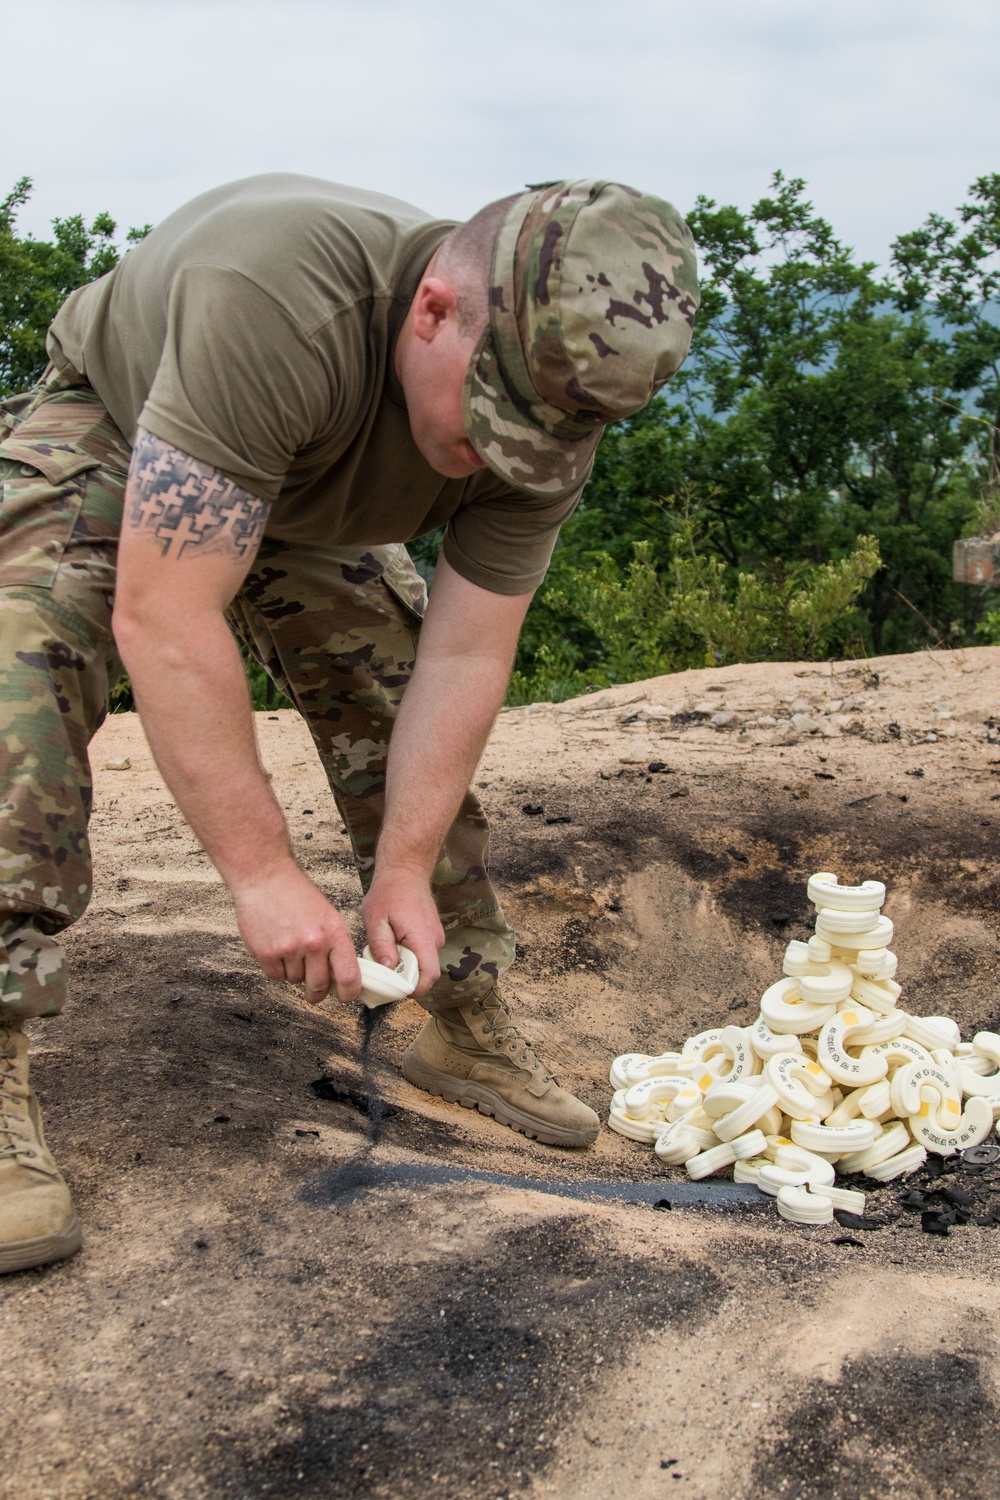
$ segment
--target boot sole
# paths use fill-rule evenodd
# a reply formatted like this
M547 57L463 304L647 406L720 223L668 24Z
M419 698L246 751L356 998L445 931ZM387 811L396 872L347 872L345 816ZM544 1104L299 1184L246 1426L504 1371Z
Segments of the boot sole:
M468 1109L474 1109L523 1134L544 1144L580 1148L588 1146L596 1139L598 1131L575 1131L558 1128L516 1108L494 1091L482 1084L460 1079L431 1067L408 1049L402 1060L401 1069L405 1078L412 1084L433 1095Z
M0 1274L15 1272L47 1264L67 1258L80 1248L82 1241L81 1225L76 1215L64 1233L17 1242L0 1247Z

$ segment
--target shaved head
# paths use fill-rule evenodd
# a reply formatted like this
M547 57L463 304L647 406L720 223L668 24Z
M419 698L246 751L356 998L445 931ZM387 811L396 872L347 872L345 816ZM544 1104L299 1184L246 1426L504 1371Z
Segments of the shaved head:
M495 238L509 211L522 195L515 194L488 204L467 221L451 231L438 249L434 258L434 272L446 278L452 283L458 298L459 329L463 337L477 338L489 319L489 279Z

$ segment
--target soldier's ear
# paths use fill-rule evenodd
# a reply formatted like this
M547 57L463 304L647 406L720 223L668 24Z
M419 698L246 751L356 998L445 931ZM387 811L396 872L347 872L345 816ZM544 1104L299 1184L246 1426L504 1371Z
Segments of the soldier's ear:
M457 294L449 281L439 276L426 276L422 280L415 294L412 305L414 334L424 342L431 342L451 318L457 317L458 305Z

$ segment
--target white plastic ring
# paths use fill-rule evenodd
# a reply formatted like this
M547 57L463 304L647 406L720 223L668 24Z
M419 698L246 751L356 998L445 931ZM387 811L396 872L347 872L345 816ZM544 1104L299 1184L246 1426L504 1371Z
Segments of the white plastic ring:
M824 1154L841 1155L862 1150L874 1143L876 1132L875 1122L857 1119L843 1126L832 1127L813 1121L793 1121L791 1127L792 1140L806 1149Z
M649 1117L651 1106L666 1103L669 1107L663 1112L667 1121L676 1121L701 1103L701 1091L687 1079L676 1077L652 1077L633 1084L625 1093L624 1109L633 1119L645 1119Z
M864 1118L878 1121L892 1110L890 1079L885 1078L860 1090L859 1111Z
M634 1119L627 1112L612 1105L609 1112L608 1123L610 1129L626 1138L652 1145L667 1127L666 1121L650 1119Z
M737 1163L745 1159L753 1159L763 1152L766 1147L766 1139L761 1129L754 1129L732 1140L728 1143L735 1154Z
M974 1058L970 1059L958 1059L957 1068L964 1093L968 1095L1000 1095L1000 1035L982 1030L973 1037ZM989 1073L982 1075L979 1070L983 1063L994 1065Z
M891 1081L891 1100L894 1113L901 1118L920 1116L929 1118L933 1109L936 1122L949 1132L955 1128L961 1114L961 1095L950 1077L934 1063L913 1063L897 1070ZM932 1105L931 1100L936 1095L937 1105Z
M851 1173L856 1171L867 1172L870 1166L876 1165L908 1148L912 1143L912 1138L905 1123L898 1120L887 1126L870 1147L865 1150L845 1155L838 1164L838 1168L844 1173Z
M941 1156L948 1156L982 1142L991 1133L994 1124L993 1111L990 1099L980 1096L969 1098L955 1128L951 1130L943 1128L932 1113L911 1116L908 1121L910 1131L917 1143Z
M419 964L415 955L406 947L397 944L399 960L395 970L375 961L372 957L369 945L364 947L362 956L358 961L362 979L362 988L358 1001L371 1008L409 997L419 984Z
M761 1015L751 1029L751 1046L765 1064L772 1056L787 1052L802 1053L802 1047L799 1037L793 1033L779 1033L772 1031Z
M831 933L838 940L843 935L855 936L867 934L875 929L880 919L877 910L852 912L826 907L819 909L817 913L817 930L822 929L823 935L829 942Z
M844 1210L858 1214L864 1214L866 1199L864 1193L858 1190L820 1184L813 1184L812 1191L815 1195L827 1197L830 1201L834 1209Z
M884 1058L874 1055L865 1056L863 1052L856 1057L848 1051L847 1042L852 1035L871 1026L874 1018L871 1012L859 1005L839 1011L820 1031L818 1042L818 1061L833 1080L852 1088L865 1086L878 1081L886 1074L888 1066Z
M812 876L807 883L807 897L815 906L849 912L879 911L886 900L886 886L881 882L869 880L858 886L846 886L839 883L836 875L828 872L820 872Z
M659 1136L655 1142L654 1149L657 1157L669 1165L679 1165L696 1156L703 1147L695 1132L688 1127L682 1121L668 1127Z
M897 956L889 949L874 949L852 954L849 960L858 976L874 981L893 980L897 969Z
M649 1055L638 1053L626 1053L615 1058L611 1065L609 1076L609 1080L613 1089L619 1090L627 1088L633 1080L629 1078L627 1070L632 1063L649 1061Z
M774 1089L766 1082L753 1090L749 1098L735 1109L715 1121L715 1134L722 1142L731 1141L742 1135L756 1125L767 1113L778 1105L778 1096Z
M913 1145L892 1158L867 1169L867 1175L884 1182L909 1174L921 1167L927 1161L927 1151L921 1145Z
M880 1015L874 1015L870 1025L854 1033L851 1040L852 1047L862 1047L870 1045L877 1045L881 1042L894 1039L902 1033L905 1022L904 1013L897 1011L891 1011Z
M852 955L863 950L887 948L892 941L894 929L892 921L884 916L879 916L875 926L868 932L851 934L827 929L821 919L817 919L816 932L835 949L846 950ZM862 968L863 959L854 959Z
M777 1196L777 1208L780 1216L793 1223L816 1226L831 1223L834 1216L833 1204L828 1198L811 1192L808 1187L796 1186L787 1186L779 1189Z
M625 1065L624 1072L629 1085L651 1078L677 1076L683 1056L678 1052L669 1051L655 1056L645 1056L637 1055Z
M797 979L793 977L786 977L769 986L760 1000L760 1015L773 1032L801 1035L817 1029L833 1015L834 1004L830 1002L819 1004L801 999Z
M851 970L855 974L851 991L853 999L879 1015L893 1014L901 993L901 987L890 979L875 980L855 973L856 965Z
M835 1170L833 1165L824 1158L797 1145L791 1145L778 1148L775 1155L775 1166L789 1171L804 1173L810 1186L814 1187L818 1184L831 1185L835 1182Z
M765 1080L776 1093L781 1109L795 1120L823 1117L833 1108L829 1076L822 1067L808 1059L790 1054L780 1054L769 1061L765 1069Z
M702 1152L685 1162L685 1167L691 1180L699 1180L723 1170L734 1163L737 1158L731 1143L725 1143Z

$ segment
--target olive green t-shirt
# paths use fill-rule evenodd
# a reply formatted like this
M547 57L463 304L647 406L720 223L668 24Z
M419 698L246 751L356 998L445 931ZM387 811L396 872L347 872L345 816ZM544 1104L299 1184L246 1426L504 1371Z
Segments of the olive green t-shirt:
M49 333L49 355L59 367L69 362L89 380L129 441L137 425L222 472L247 491L272 502L266 534L298 544L337 547L408 541L447 522L444 553L455 570L477 585L502 595L529 592L543 578L560 525L580 496L538 500L511 487L486 469L467 479L448 480L431 469L411 438L404 396L391 363L395 341L426 264L452 225L395 199L298 175L269 173L204 193L166 219L106 276L73 292L58 313Z

